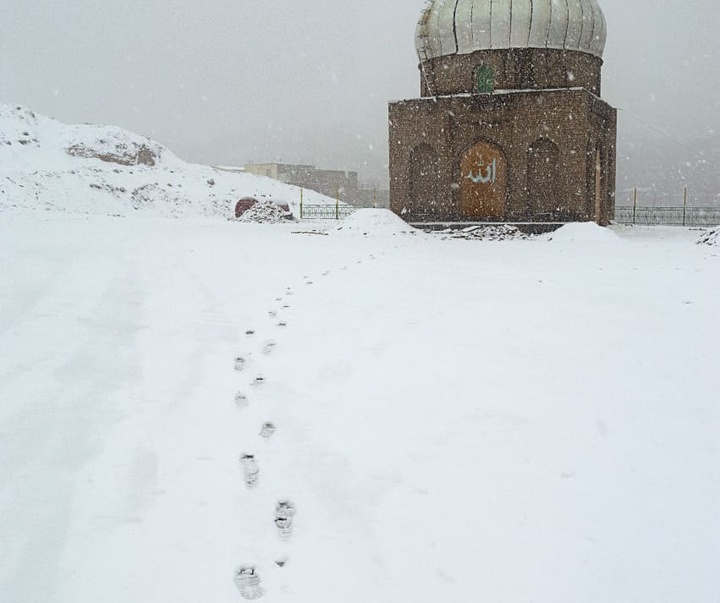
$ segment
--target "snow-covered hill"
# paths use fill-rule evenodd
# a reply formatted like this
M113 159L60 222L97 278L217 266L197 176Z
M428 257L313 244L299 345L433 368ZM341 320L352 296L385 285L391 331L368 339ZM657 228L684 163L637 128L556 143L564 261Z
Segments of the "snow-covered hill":
M20 106L0 105L0 212L10 209L33 210L53 210L62 212L125 216L140 211L161 216L189 216L214 215L230 217L234 203L239 198L247 196L287 203L293 208L299 204L300 192L298 188L266 178L186 163L169 150L151 139L111 126L81 125L66 125ZM306 190L304 200L306 204L335 202L317 193Z

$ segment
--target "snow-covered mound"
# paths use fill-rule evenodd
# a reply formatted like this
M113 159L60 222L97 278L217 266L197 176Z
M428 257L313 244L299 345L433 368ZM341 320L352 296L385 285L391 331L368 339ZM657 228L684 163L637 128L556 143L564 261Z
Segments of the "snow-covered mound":
M720 226L712 229L703 234L703 236L698 240L698 244L704 244L714 246L720 246Z
M63 212L125 216L141 210L163 216L217 215L230 218L236 201L244 195L287 204L293 209L300 203L300 192L298 188L263 177L186 163L173 154L169 149L150 139L112 126L80 125L66 125L20 106L0 105L0 211L15 210L51 210ZM304 202L309 205L335 202L313 191L305 191Z
M594 222L583 222L581 223L570 223L547 235L547 240L557 242L566 243L588 243L595 244L610 243L619 241L619 237L612 231L606 228L600 226Z
M416 234L418 231L409 225L390 210L384 209L361 209L344 219L340 226L337 227L336 232L360 236L370 237L377 236L393 236L411 234Z
M280 223L285 223L289 221L294 221L293 215L272 201L260 201L252 207L244 212L236 221L246 223L269 223L273 224Z

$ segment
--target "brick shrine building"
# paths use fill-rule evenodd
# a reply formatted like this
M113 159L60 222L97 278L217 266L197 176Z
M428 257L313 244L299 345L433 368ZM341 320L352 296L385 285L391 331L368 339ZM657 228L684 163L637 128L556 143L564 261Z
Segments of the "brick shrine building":
M560 222L593 220L605 226L614 215L617 111L600 98L602 57L606 39L606 22L596 0L429 0L417 26L416 45L420 62L421 98L391 103L389 107L390 147L390 208L408 222Z

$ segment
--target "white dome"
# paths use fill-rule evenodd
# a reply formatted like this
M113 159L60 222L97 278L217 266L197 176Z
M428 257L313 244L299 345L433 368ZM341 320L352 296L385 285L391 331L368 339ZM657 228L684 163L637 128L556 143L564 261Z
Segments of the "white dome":
M416 46L421 61L454 54L467 54L481 50L520 48L544 48L579 51L602 57L606 40L606 20L596 0L429 0L417 27Z

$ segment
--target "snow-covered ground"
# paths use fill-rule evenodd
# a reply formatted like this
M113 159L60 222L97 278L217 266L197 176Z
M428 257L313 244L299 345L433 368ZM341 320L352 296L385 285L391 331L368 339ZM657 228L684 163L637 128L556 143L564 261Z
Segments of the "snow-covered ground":
M496 242L449 240L412 231L381 212L359 212L338 231L334 225L246 225L215 219L118 218L50 213L40 215L0 212L0 305L0 600L4 603L229 603L243 600L234 580L239 567L254 567L260 585L243 585L245 595L264 594L262 602L331 602L656 603L717 603L720 590L720 277L718 248L695 244L700 232L671 228L602 230L592 225L574 225L537 240Z
M173 217L186 216L234 216L234 204L240 197L251 196L288 204L297 215L300 201L300 189L268 178L186 163L155 141L113 126L81 125L66 125L22 107L0 104L0 211L45 211L116 216L138 214ZM304 191L304 203L308 205L336 202L313 191Z

